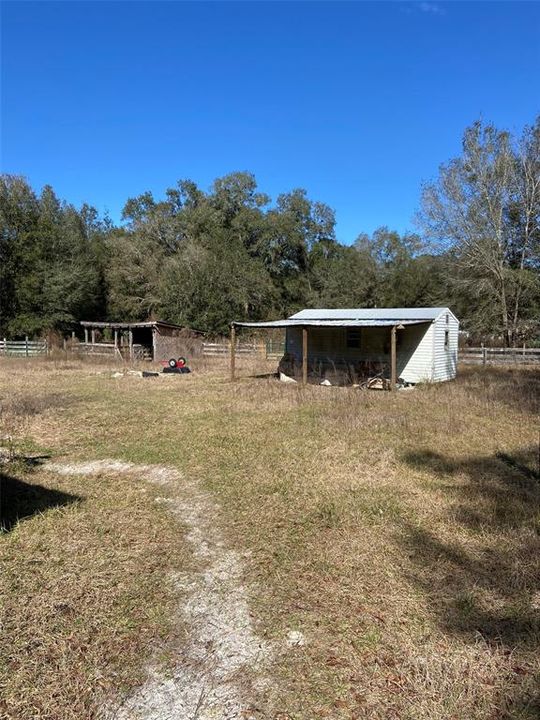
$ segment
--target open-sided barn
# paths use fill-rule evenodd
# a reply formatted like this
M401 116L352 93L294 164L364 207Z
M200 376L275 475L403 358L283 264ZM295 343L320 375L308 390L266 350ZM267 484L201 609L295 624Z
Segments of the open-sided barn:
M181 355L192 355L199 354L202 350L202 333L174 324L158 320L126 323L120 322L80 321L85 334L85 341L79 344L79 349L89 354L109 354L132 359L164 360ZM111 336L109 341L103 339L104 334Z
M236 327L263 328L284 328L286 332L285 354L279 366L285 374L300 377L306 383L309 376L322 379L329 376L335 377L338 372L352 381L367 377L381 377L389 380L392 388L399 380L412 384L424 381L445 381L456 377L459 321L448 307L427 308L327 309L305 309L283 320L253 323L232 322L233 342Z

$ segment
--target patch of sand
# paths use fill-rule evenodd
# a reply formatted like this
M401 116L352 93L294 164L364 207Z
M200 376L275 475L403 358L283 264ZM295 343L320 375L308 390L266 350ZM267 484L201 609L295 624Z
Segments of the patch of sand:
M243 581L245 557L235 550L227 548L217 523L217 507L212 498L174 468L152 465L139 465L119 460L107 459L77 463L47 463L46 470L67 475L96 475L106 473L125 473L168 487L168 496L157 499L167 504L174 515L187 529L187 538L200 562L200 570L175 576L173 580L182 598L177 611L191 631L186 643L178 649L177 665L171 677L163 677L155 665L149 666L147 682L118 707L105 709L102 718L120 720L228 720L249 718L250 698L263 680L263 667L270 654L269 645L255 634L251 621L248 602L249 593Z

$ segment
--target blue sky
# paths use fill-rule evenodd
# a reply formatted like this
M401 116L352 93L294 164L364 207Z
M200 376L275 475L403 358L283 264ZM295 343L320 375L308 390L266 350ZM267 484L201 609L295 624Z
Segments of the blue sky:
M1 171L26 175L36 189L50 182L61 197L76 204L87 201L118 220L125 200L150 188L157 196L181 178L190 178L206 189L214 178L237 169L255 172L260 188L271 195L304 186L311 198L326 202L336 210L338 240L351 243L358 233L386 224L401 231L411 229L422 180L435 176L439 164L459 153L462 130L478 117L517 132L540 112L540 4L531 2L419 2L297 2L70 2L2 2L2 42Z

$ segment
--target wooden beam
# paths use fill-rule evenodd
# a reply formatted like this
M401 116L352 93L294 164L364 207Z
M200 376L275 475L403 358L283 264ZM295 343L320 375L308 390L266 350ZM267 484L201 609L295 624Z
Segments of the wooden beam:
M95 344L95 329L92 329L91 332L91 340L92 344Z
M85 326L84 330L85 336L85 344L88 344L88 330Z
M396 339L397 331L397 326L391 326L391 385L390 389L395 390L397 382L397 337Z
M304 326L302 329L302 384L305 385L307 384L308 370L308 332L307 327Z
M118 331L116 328L114 331L114 343L116 349L118 346Z
M133 361L134 358L133 353L133 334L132 329L129 329L128 333L129 341L129 353L130 361Z
M230 341L230 377L231 381L235 381L235 362L236 340L236 335L235 328L234 324L231 324Z

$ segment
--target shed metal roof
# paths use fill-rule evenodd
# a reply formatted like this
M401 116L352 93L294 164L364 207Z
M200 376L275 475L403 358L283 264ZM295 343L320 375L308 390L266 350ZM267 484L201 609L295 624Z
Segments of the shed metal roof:
M408 325L432 322L444 312L452 312L447 308L443 307L439 308L380 308L306 309L294 314L287 319L265 322L234 322L233 325L242 327L281 328L300 326L339 327L384 327L398 324Z
M159 326L177 329L183 329L182 326L167 322L157 320L155 321L150 321L126 323L118 322L90 321L80 321L80 325L85 327L119 329L142 328L149 328Z
M396 321L413 320L434 320L449 309L444 307L423 307L419 308L364 308L322 309L305 309L293 315L288 319L323 320L343 320L347 319L362 320L392 320Z
M265 328L309 327L307 326L326 327L390 327L397 324L406 325L411 325L426 323L432 320L390 320L386 319L376 320L358 320L354 319L348 320L320 320L316 319L306 320L292 318L282 320L263 322L232 322L234 326L244 327Z

